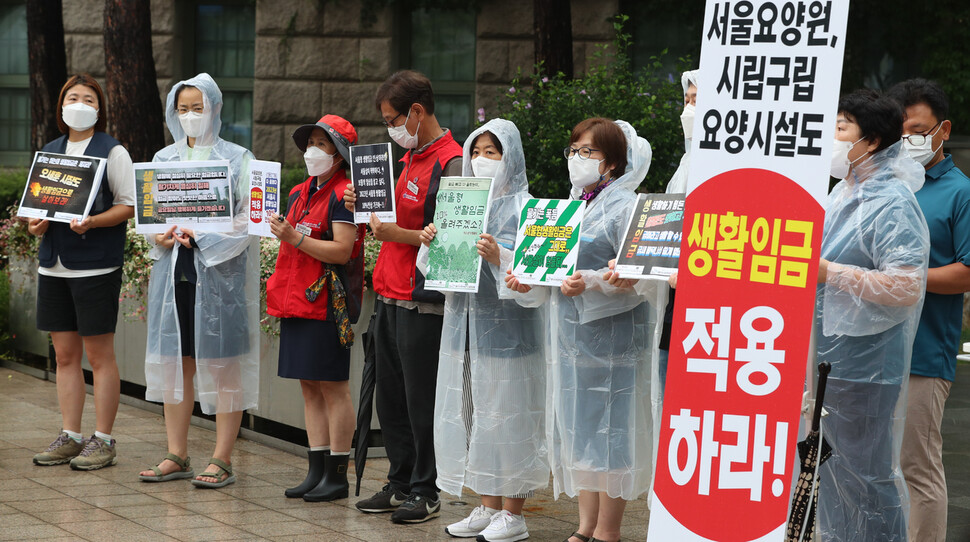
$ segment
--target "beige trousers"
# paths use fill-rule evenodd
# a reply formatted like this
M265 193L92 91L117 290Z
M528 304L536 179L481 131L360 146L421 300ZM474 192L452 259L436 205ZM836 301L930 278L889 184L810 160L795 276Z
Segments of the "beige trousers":
M911 375L909 381L907 409L901 453L901 466L909 489L910 499L909 540L916 542L945 542L947 522L947 490L942 457L942 443L941 426L945 402L952 383L943 379Z

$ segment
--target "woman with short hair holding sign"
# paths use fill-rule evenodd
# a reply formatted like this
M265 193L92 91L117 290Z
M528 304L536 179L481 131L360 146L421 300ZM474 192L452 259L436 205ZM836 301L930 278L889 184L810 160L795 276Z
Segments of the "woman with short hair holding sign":
M248 165L252 152L220 138L222 94L214 80L205 72L174 85L166 100L166 122L175 142L156 153L153 162L228 160L234 207L231 233L204 232L172 226L163 234L149 235L153 264L148 293L148 341L146 349L146 400L164 402L169 454L156 467L140 472L141 481L154 482L191 478L196 487L219 488L237 481L231 466L231 455L244 411L257 405L259 349L258 241L248 235L249 208ZM216 446L207 468L195 477L187 452L187 436L194 405L195 377L202 411L216 416Z
M655 423L659 417L659 391L653 366L657 356L665 287L662 282L617 279L608 266L620 249L637 197L634 191L648 172L652 154L649 144L626 122L593 117L576 125L565 150L572 187L569 197L587 202L581 226L577 272L563 281L559 289L541 288L550 298L547 326L558 340L552 343L548 368L547 440L553 448L550 458L555 492L579 497L579 526L566 542L618 541L625 504L650 489ZM508 287L522 294L533 290L509 273L506 279Z
M45 451L34 456L33 462L38 465L55 465L69 462L74 470L92 470L116 464L115 440L110 436L120 400L120 378L114 353L114 337L118 313L127 220L134 215L134 177L131 159L126 149L116 140L105 133L106 105L100 85L88 74L79 74L70 77L61 90L57 105L59 130L65 134L44 146L42 151L73 156L90 156L107 159L106 169L89 216L70 224L30 218L28 228L30 234L42 236L39 254L37 306L37 328L50 333L56 357L58 398L62 417L62 432ZM84 439L81 433L82 412L86 393L81 361L83 352L87 355L93 374L96 431L90 439Z

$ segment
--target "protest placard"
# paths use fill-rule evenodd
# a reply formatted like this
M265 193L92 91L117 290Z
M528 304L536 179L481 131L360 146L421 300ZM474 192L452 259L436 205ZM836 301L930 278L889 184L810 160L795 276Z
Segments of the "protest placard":
M523 284L535 285L558 286L568 277L574 274L578 255L581 224L586 202L577 200L530 199L521 211L513 259L513 275Z
M359 224L367 224L373 212L381 222L396 222L396 208L393 177L392 156L390 142L381 144L357 145L350 147L351 165L351 178L356 194L357 199L355 204L354 221Z
M665 280L676 271L679 257L683 223L684 196L680 194L640 194L631 216L624 238L624 242L617 255L615 269L621 278Z
M827 190L849 2L811 0L755 1L707 0L704 20L698 93L671 340L647 540L651 541L779 542L785 539L799 418L813 319L817 272Z
M98 194L106 163L106 159L86 156L72 156L46 152L36 152L29 172L27 181L17 214L22 217L45 219L54 221L70 223L72 219L81 220L88 215Z
M425 289L442 291L477 292L482 261L477 251L477 244L487 225L492 178L442 177L438 189L433 223L438 230L430 246L428 267L425 279Z
M164 232L173 225L184 226L198 231L227 232L233 229L234 196L229 162L225 160L212 161L135 163L136 214L136 232L147 234Z
M250 195L249 226L249 234L266 237L273 237L270 228L271 217L280 211L280 186L281 164L277 162L257 160L250 160L249 167L249 191Z

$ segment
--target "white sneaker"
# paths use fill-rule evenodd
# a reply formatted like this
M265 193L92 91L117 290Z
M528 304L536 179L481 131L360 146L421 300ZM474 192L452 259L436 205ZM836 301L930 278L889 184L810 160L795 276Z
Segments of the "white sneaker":
M468 517L445 528L446 533L454 537L474 538L483 530L488 527L492 516L499 512L499 511L481 505L472 510Z
M475 539L479 542L512 542L527 539L529 535L524 517L520 515L516 516L505 510L493 515L489 524Z

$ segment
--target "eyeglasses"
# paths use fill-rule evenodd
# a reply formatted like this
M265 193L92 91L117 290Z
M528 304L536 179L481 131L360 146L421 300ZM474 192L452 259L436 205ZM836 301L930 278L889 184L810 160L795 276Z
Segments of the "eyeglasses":
M385 127L389 128L393 126L394 121L402 115L402 113L398 113L398 115L397 115L389 121L382 121L382 123Z
M925 133L906 135L902 136L902 139L909 143L910 145L918 147L924 144L927 136L934 135L929 133L942 124L942 121L940 121L929 129L924 132ZM935 130L933 133L936 134Z
M593 152L602 152L598 149L595 149L583 146L577 149L570 147L565 147L563 150L563 154L566 159L569 159L573 154L577 154L579 158L585 160L590 158Z

